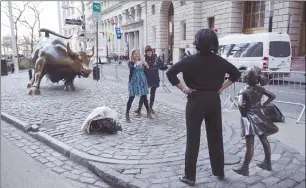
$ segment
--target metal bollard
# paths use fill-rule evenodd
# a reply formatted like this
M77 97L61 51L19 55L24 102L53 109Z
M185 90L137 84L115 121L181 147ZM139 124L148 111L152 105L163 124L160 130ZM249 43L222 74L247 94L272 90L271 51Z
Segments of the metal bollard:
M93 79L98 81L99 79L100 81L100 71L98 66L94 66L93 69Z
M32 69L30 67L28 71L29 77L30 82L32 79Z

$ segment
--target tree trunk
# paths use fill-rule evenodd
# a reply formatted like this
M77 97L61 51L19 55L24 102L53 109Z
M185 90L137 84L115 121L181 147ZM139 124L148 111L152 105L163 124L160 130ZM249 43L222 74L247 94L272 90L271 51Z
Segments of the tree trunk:
M33 41L34 37L34 28L32 28L31 33L31 45L30 43L31 47L31 55L33 53L33 49L34 39Z
M40 39L41 33L39 31L40 29L40 25L41 27L40 23L40 19L38 17L38 36Z
M17 61L19 66L19 51L18 40L18 36L17 31L18 33L17 24L16 22L15 27L15 38L16 42L15 40L16 44L17 56Z

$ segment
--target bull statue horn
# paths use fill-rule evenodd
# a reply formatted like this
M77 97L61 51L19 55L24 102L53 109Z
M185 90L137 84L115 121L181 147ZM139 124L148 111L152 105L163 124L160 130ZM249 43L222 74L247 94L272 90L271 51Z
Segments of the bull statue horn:
M94 46L93 46L90 52L87 54L88 58L89 58L93 57L94 53Z
M71 58L72 58L76 55L75 54L71 49L68 41L67 46L67 55Z

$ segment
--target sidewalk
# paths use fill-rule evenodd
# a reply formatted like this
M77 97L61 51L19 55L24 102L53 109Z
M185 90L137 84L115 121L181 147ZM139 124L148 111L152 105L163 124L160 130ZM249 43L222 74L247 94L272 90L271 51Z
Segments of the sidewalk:
M132 116L132 124L125 124L124 118L127 90L126 83L120 83L108 80L96 82L92 78L75 80L76 92L64 92L61 84L52 84L42 80L41 96L27 96L27 81L27 73L20 74L19 79L14 79L10 76L2 77L1 81L2 91L2 117L25 129L28 125L37 124L41 126L39 133L29 133L39 139L78 162L88 167L95 172L103 179L116 187L172 187L177 188L186 186L178 181L178 176L184 172L185 132L184 107L185 103L181 96L176 96L179 102L175 103L158 96L155 109L157 113L152 120L142 117L138 119ZM273 186L288 187L294 187L305 180L305 158L295 150L285 145L274 138L270 138L272 151L273 171L269 173L256 167L256 163L264 158L262 146L256 138L255 146L254 159L250 167L250 177L243 177L236 174L231 170L244 158L245 142L240 136L239 114L237 112L223 111L223 124L224 146L226 162L232 164L225 167L227 180L223 182L218 181L211 175L205 130L203 128L198 164L197 187L269 187ZM120 115L123 131L122 135L111 135L107 136L97 135L89 135L80 131L81 125L93 108L106 105L116 110ZM14 118L3 113L7 113L23 121L18 123ZM132 110L138 104L136 98ZM287 126L295 126L294 123Z

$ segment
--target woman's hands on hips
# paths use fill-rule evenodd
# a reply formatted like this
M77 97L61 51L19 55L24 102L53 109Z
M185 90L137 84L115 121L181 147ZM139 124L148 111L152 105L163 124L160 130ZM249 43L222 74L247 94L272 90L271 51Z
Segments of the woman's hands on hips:
M184 94L189 94L193 92L194 91L196 91L192 89L185 87L187 88L183 88L182 91Z

